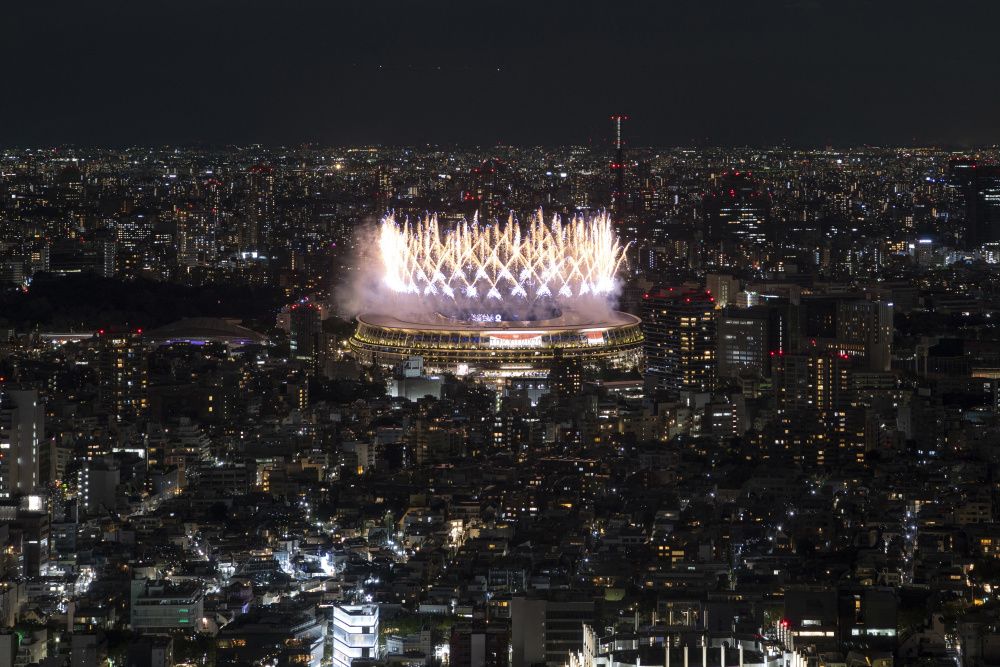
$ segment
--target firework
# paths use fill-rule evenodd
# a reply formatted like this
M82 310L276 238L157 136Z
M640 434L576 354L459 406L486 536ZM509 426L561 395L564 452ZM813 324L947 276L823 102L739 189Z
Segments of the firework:
M547 222L538 210L525 225L510 217L504 222L481 224L476 220L453 225L440 225L437 216L428 216L415 223L398 223L392 214L382 220L379 241L385 283L393 292L416 295L438 302L443 301L468 306L551 300L554 304L587 297L604 297L615 292L617 272L624 261L626 246L621 245L607 213L591 217L576 216L565 222L556 215Z

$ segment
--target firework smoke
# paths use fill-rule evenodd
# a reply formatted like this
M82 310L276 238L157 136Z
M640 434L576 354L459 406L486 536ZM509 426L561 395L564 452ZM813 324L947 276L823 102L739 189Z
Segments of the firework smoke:
M377 251L377 258L368 257L363 265L381 271L377 277L364 269L353 299L363 309L421 312L435 311L460 318L479 313L503 313L504 319L533 319L547 317L565 308L576 310L610 309L618 290L617 274L625 260L626 246L621 245L607 213L590 217L576 216L565 222L556 214L546 221L540 209L523 225L511 215L506 221L486 225L475 220L452 225L440 223L434 214L415 222L398 222L392 213L383 218L375 233L374 246L363 242L362 246Z

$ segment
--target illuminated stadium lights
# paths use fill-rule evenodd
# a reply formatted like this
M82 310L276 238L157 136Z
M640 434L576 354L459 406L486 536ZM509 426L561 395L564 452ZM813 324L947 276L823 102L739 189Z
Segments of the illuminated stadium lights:
M510 216L505 222L444 225L432 214L415 223L399 223L391 214L382 220L379 237L381 293L371 300L372 310L361 313L350 346L361 360L388 366L404 362L409 356L421 356L428 370L475 373L480 377L544 377L560 358L628 368L639 364L643 337L638 318L612 310L618 284L617 273L626 255L608 216L574 217L565 223L557 215L546 221L540 209L524 224Z
M531 321L530 329L522 328L526 323L506 323L500 326L454 320L436 314L414 321L383 314L364 313L358 317L358 329L349 342L356 354L366 362L393 365L412 355L423 356L425 367L436 370L465 367L479 371L511 371L515 365L521 370L514 375L527 375L532 370L549 368L559 353L565 358L578 358L586 362L603 362L620 367L631 367L638 363L643 339L639 319L631 315L612 311L603 318L586 318L570 311L552 319Z

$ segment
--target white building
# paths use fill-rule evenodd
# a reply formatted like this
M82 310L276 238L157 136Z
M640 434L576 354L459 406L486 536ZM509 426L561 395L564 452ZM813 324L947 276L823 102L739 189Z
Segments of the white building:
M377 605L336 605L333 611L333 667L349 667L355 659L364 658L374 660L379 659L379 610Z
M709 645L702 642L698 644L677 645L672 638L669 649L663 644L664 627L648 628L640 634L626 633L622 636L597 637L592 626L584 623L582 649L569 652L565 667L782 667L786 665L780 653L765 655L757 641L735 641L735 637L728 637L725 644ZM793 660L791 667L806 667Z

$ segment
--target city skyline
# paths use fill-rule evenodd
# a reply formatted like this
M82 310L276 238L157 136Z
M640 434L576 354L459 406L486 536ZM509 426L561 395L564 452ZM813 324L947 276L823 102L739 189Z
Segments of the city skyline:
M962 655L959 667L992 667L977 651L1000 638L995 601L1000 488L992 479L1000 433L1000 150L957 154L943 149L649 149L630 144L630 125L604 115L606 136L624 147L440 148L6 149L0 153L0 532L8 541L0 566L0 666L81 667L204 665L219 667L672 667L840 667L927 667L934 656Z
M5 7L0 117L0 667L1000 667L1000 87L994 86L1000 1L796 0L295 1L51 2Z

